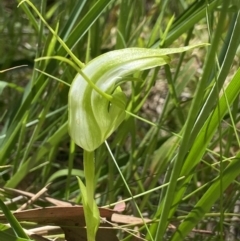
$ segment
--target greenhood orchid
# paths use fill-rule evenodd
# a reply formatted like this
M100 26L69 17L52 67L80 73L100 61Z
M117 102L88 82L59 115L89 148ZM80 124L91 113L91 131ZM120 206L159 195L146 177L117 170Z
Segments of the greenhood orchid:
M197 46L192 46L188 47L167 49L155 49L133 48L124 49L112 51L102 55L92 60L82 69L82 73L77 74L72 83L69 93L69 134L77 145L88 151L92 151L99 147L117 128L121 124L125 117L126 96L118 85L122 78L135 72L167 64L170 62L169 54L177 53L185 51ZM99 94L86 80L87 77L96 87L100 92Z

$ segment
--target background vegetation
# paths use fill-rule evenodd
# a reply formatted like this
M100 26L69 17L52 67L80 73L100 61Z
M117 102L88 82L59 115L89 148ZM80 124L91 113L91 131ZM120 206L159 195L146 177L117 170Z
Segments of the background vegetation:
M240 5L238 0L197 0L165 1L155 0L88 0L76 1L72 0L50 1L32 1L41 14L78 58L85 63L108 51L130 47L165 48L177 47L199 43L211 43L207 46L172 56L172 60L169 66L136 73L132 77L142 81L131 81L122 87L128 98L127 110L144 119L144 121L128 116L108 141L109 148L104 144L96 150L96 170L95 187L97 205L111 208L120 200L127 199L125 214L139 216L136 205L144 216L154 221L140 229L141 237L146 240L237 240L239 187L238 176L240 172L239 149L239 104L240 76L239 65L240 21L239 17ZM55 55L68 57L64 49L27 3L23 3L18 7L19 1L0 1L0 55L0 80L1 108L0 125L0 184L2 188L14 188L35 193L49 183L48 195L57 199L81 203L81 196L76 175L83 179L82 150L73 143L68 134L67 122L68 114L68 96L69 86L58 80L71 84L77 72L66 63L56 60L33 61L38 57ZM14 201L16 195L5 189L1 189L1 199L6 202L12 200L9 209L16 210L25 199ZM131 235L119 230L119 240L133 240ZM7 71L3 71L16 66L21 67ZM119 172L125 177L126 186ZM42 201L39 206L47 206Z

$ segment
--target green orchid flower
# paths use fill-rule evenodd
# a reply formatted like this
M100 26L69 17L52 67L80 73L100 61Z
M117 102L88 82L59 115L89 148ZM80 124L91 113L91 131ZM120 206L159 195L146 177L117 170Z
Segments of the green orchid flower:
M168 63L170 59L166 56L159 56L158 51L146 49L133 48L131 49L126 49L109 52L96 58L88 63L82 71L101 91L112 97L110 99L98 93L89 85L81 74L78 74L75 78L71 86L69 93L69 131L70 135L77 145L88 151L93 151L103 143L117 128L121 124L125 117L125 107L127 99L125 95L118 86L118 82L121 81L124 76L129 75L138 70L143 70Z
M122 78L128 75L132 74L136 71L140 71L167 64L170 62L169 54L182 52L198 46L192 46L179 48L165 49L157 49L131 48L112 51L98 57L89 62L74 79L69 92L69 123L68 121L70 135L77 145L88 151L93 151L97 148L115 131L125 118L125 108L127 100L125 94L123 93L118 85ZM90 81L93 85L89 85Z

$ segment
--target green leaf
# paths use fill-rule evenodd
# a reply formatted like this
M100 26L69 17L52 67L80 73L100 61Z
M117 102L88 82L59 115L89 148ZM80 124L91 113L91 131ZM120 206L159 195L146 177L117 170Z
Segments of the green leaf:
M216 202L219 197L219 193L222 187L222 190L226 190L226 189L239 174L240 172L240 164L239 160L240 156L239 152L235 160L231 162L227 168L226 168L222 174L222 175L215 179L215 181L205 193L199 201L192 210L187 216L185 220L181 223L178 229L171 240L172 241L184 240L184 239L191 231L196 225L212 207L212 205Z
M240 67L237 72L229 84L226 90L224 95L220 98L219 102L215 109L213 113L208 119L202 128L198 136L193 145L192 149L189 154L184 164L181 174L186 175L197 164L194 160L199 160L203 154L209 142L213 136L218 126L219 120L223 119L224 115L229 111L232 111L228 108L232 104L239 94L240 90ZM240 154L238 153L235 160L230 163L223 173L222 176L217 178L214 183L207 191L204 195L199 201L194 208L188 215L184 222L180 225L179 230L173 237L172 241L182 240L191 230L201 219L210 209L214 203L219 197L220 193L220 183L222 183L222 190L225 190L236 177L240 173L239 164L239 160ZM220 181L221 177L223 179Z
M94 23L99 17L101 14L112 1L113 0L98 0L94 5L81 20L78 24L68 36L66 43L67 46L71 46L71 49L75 47L82 38ZM65 52L63 46L61 45L57 53L58 55L62 55L66 53Z
M10 224L14 231L16 235L17 236L21 238L23 238L29 240L28 236L27 236L19 223L15 217L7 207L1 199L0 200L0 207L2 210L6 218Z
M7 85L8 87L8 83L4 81L0 81L0 94L2 94L2 92Z
M6 231L0 231L0 240L7 241L30 241L32 240L28 239L19 238L15 236L10 234Z
M88 241L95 241L95 238L98 227L100 223L100 216L98 208L95 202L95 201L90 205L87 193L87 190L85 186L79 177L77 177L82 195L82 197L84 212L87 229L87 233Z
M51 175L49 179L48 179L46 183L48 183L52 182L56 179L62 177L68 176L69 170L67 169L62 169L58 171ZM71 176L77 176L84 177L84 175L83 171L76 169L72 169L71 172Z
M25 90L21 87L13 83L9 83L4 81L0 81L0 95L2 94L2 90L3 91L5 87L9 87L17 91L22 92Z
M3 224L0 223L0 240L7 241L30 241L32 240L28 239L16 237L16 234L15 236L12 227L11 229L9 225Z

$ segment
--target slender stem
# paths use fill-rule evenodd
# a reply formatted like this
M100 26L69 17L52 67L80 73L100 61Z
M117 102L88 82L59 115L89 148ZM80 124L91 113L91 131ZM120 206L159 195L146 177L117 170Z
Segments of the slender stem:
M84 156L83 154L84 160L84 167L85 181L87 193L87 197L89 202L89 206L92 207L93 207L94 197L95 177L95 166L94 153L93 151L89 152L85 150L84 151Z
M19 3L19 7L22 3L26 2L28 3L39 17L41 20L53 35L63 47L65 50L78 66L81 68L85 67L85 64L80 61L73 53L68 47L65 43L58 35L50 26L46 21L41 14L33 4L28 0L23 0Z

